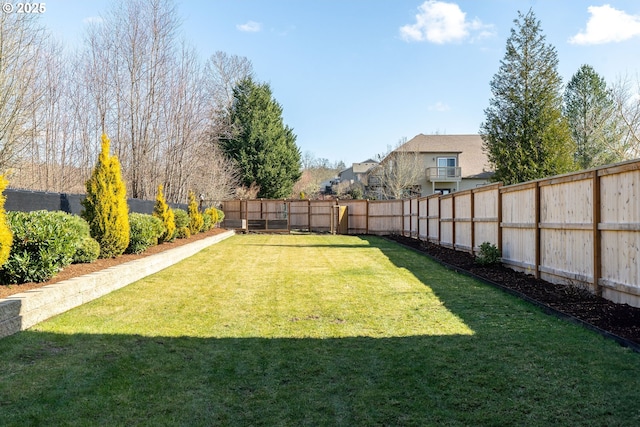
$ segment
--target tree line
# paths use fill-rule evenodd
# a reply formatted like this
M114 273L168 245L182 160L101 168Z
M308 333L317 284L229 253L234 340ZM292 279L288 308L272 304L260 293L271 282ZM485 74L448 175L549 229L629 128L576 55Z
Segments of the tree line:
M527 14L519 13L506 44L506 51L499 68L490 83L492 95L480 131L484 141L484 148L495 171L494 180L508 185L581 169L585 169L639 157L640 153L640 80L635 85L626 77L610 85L588 64L582 65L565 87L557 70L559 61L555 48L546 42L540 23L531 9Z
M6 172L12 186L55 192L82 192L100 150L100 135L109 134L112 150L120 162L129 197L152 199L158 185L162 185L166 199L171 202L184 202L190 189L215 202L235 196L237 188L254 186L264 197L289 193L300 172L300 156L292 129L282 123L282 109L273 98L269 86L256 80L251 62L246 58L218 51L202 62L195 48L181 37L179 16L173 2L158 0L115 1L99 20L88 24L83 36L83 44L71 52L59 41L54 40L33 14L0 14L0 171ZM259 165L272 173L247 171L233 143L256 128L257 119L271 134L252 139L261 149L272 150L288 160L286 167L273 166L273 158L257 159ZM237 98L245 96L272 106L268 117L249 118L236 111Z

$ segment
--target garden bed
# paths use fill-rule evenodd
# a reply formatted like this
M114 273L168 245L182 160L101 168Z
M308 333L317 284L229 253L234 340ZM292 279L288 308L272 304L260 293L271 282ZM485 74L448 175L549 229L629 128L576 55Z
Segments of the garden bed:
M467 272L519 294L543 306L593 326L615 337L619 337L630 342L636 350L640 349L640 309L624 304L617 304L592 294L586 290L572 286L550 283L510 269L501 265L493 266L481 266L475 263L472 255L466 252L458 251L415 239L396 235L389 237L394 241L422 252L444 263Z

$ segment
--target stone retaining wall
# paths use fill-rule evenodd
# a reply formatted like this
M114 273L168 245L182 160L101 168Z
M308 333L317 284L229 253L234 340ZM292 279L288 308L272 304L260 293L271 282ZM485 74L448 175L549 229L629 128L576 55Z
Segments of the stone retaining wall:
M40 322L116 290L157 272L193 255L205 248L234 235L233 231L226 232L153 255L132 261L96 272L11 296L5 299L0 299L0 338L7 336L28 328Z

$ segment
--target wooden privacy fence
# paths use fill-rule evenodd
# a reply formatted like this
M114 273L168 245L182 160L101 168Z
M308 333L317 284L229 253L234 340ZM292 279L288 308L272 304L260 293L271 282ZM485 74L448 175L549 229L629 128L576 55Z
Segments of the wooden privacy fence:
M347 206L347 234L400 234L459 250L476 253L484 241L501 248L503 263L516 270L522 271L551 282L582 286L612 301L640 307L640 160L605 167L509 186L494 184L450 194L389 201L344 200L310 201L305 200L277 201L256 200L224 202L225 221L248 219L283 220L286 214L287 230L294 229L323 232L332 231L334 205Z

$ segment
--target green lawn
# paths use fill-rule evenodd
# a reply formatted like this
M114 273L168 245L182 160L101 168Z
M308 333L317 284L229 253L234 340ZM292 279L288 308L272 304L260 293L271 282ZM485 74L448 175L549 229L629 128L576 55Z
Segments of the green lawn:
M376 237L285 235L248 235L232 237L166 270L14 336L0 340L0 425L281 425L300 426L449 425L542 426L557 425L640 426L640 356L581 327L542 313L539 309L474 280L445 269L416 253Z

